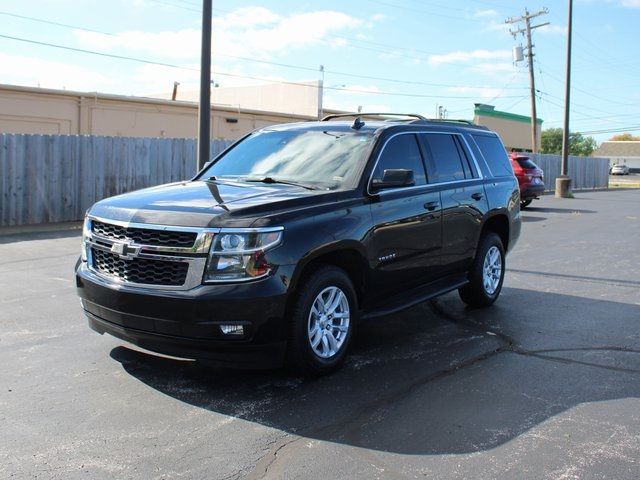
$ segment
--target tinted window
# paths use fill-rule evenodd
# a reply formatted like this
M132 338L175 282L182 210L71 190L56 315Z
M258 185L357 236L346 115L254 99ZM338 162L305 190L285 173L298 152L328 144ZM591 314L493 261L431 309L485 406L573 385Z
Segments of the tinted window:
M534 162L529 159L525 157L519 157L521 158L516 158L517 163L521 166L520 167L529 169L533 169L537 168L537 166Z
M459 150L456 142L453 136L448 134L422 134L421 136L428 146L428 150L430 153L430 163L434 170L430 177L430 182L433 183L455 181L465 179L465 172Z
M495 136L472 135L486 162L493 176L513 176L513 171L508 157L506 151L499 138Z
M369 133L362 133L338 131L293 130L281 131L262 130L249 136L221 157L203 173L203 177L212 176L242 180L247 178L268 176L278 179L315 184L319 187L333 189L345 188L358 182L359 172L373 141L373 135Z
M422 159L414 134L401 134L390 139L386 144L380 157L373 176L374 179L382 179L384 170L389 169L411 169L414 173L415 185L422 185L426 184L426 176Z

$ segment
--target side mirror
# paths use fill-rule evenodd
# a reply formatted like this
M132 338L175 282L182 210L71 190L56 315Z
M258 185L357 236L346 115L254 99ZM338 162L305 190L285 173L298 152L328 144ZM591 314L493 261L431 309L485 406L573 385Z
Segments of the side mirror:
M415 185L414 172L410 169L385 169L383 173L382 179L373 179L371 185L373 189L378 190L394 188L399 188L413 186Z

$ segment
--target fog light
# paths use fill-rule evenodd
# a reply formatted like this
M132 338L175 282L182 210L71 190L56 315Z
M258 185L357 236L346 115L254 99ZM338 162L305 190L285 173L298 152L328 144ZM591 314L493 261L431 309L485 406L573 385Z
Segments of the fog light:
M228 335L244 335L244 332L243 325L225 324L224 325L220 325L221 330L223 334Z

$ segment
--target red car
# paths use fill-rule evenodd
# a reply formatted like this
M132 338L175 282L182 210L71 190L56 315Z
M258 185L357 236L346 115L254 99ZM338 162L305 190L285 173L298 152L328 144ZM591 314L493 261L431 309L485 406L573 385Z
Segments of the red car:
M521 208L525 208L535 199L542 195L545 189L544 180L544 172L525 154L513 152L510 155L511 164L515 175L519 183L521 202Z

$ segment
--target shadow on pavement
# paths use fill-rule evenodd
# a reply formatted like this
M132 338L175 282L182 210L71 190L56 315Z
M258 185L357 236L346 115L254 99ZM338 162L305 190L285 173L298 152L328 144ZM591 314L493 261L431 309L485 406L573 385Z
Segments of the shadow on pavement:
M601 283L617 286L640 286L640 281L627 280L588 276L565 274L518 269L508 268L507 271L516 273L520 273L536 275L547 277L552 277L571 280L588 281L588 282Z
M581 214L592 213L598 213L594 210L571 208L544 207L540 207L528 206L525 211L529 212L560 213L577 214L577 213Z
M74 229L51 231L19 233L9 233L0 235L0 244L4 244L40 240L44 240L77 237L82 237L82 230L79 228Z
M547 217L538 217L530 216L523 214L522 217L522 221L526 223L535 222L539 222L547 220Z
M349 361L343 370L322 379L302 379L289 376L283 371L258 372L210 370L192 361L168 358L123 347L114 348L110 354L131 375L156 390L185 403L308 438L393 453L426 455L467 453L492 449L525 433L562 412L588 402L640 396L640 351L638 347L640 306L536 291L505 288L499 303L487 310L466 310L454 293L399 314L362 324ZM626 336L626 343L613 332ZM537 311L532 305L543 305Z

